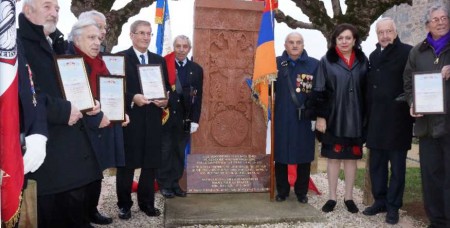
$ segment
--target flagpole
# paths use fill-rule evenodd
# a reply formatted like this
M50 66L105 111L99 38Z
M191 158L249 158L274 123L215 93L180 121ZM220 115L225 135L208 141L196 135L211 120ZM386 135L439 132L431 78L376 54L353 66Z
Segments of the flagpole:
M275 108L274 88L274 81L276 80L270 80L270 108L271 114L270 112L271 124L271 130L270 128L271 133L270 158L270 200L273 201L275 197L275 173L274 154L274 134L275 136L274 127L274 121L275 111L274 106Z

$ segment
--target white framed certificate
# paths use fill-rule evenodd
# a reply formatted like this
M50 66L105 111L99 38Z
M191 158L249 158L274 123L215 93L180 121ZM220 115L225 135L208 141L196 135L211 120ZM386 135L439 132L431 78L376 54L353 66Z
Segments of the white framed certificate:
M125 122L125 78L120 76L98 76L98 83L99 99L101 106L101 110L108 119L112 122Z
M413 75L413 91L414 103L413 105L414 109L414 113L419 114L442 114L446 113L445 96L445 91L444 80L442 76L441 72L414 72Z
M106 55L102 55L102 58L105 63L108 70L111 75L124 76L125 76L125 57L124 55L116 54L104 54Z
M72 103L78 109L83 112L92 110L95 104L91 90L88 77L83 59L81 56L63 56L55 58L56 63L59 81L64 98Z
M167 99L165 84L163 78L162 69L162 65L138 65L139 78L142 92L145 97L150 100L161 99Z

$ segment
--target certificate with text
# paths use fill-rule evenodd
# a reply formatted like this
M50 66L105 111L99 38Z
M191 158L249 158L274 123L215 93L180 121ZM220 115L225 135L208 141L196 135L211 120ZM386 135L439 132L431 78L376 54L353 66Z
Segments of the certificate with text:
M446 112L445 97L445 91L444 80L442 76L441 72L417 72L413 74L413 90L414 102L413 106L414 108L414 113L419 114L443 114Z
M81 111L90 111L95 105L89 82L85 67L84 62L81 56L65 56L63 57L56 58L56 63L59 79L60 85L65 99L71 102L71 104Z
M111 75L124 76L125 76L125 56L121 55L106 54L108 55L103 55L102 58L105 63L108 70Z
M101 110L108 119L112 122L124 122L125 120L125 85L124 77L116 76L98 76L98 84L99 98L101 106Z
M139 78L141 87L143 94L146 98L150 100L161 99L167 99L167 96L164 82L163 77L161 65L138 65Z

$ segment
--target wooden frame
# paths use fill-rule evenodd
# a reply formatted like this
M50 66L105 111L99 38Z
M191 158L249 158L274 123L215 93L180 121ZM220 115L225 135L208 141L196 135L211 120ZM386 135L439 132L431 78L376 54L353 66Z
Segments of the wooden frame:
M73 55L69 55L65 56L55 57L55 65L57 69L57 74L60 87L64 98L69 101L77 108L82 112L90 111L95 107L95 102L92 94L86 69L83 58L81 56Z
M99 99L102 111L111 122L125 122L125 77L119 76L107 76L99 75L97 79L98 80L97 87L98 85Z
M414 72L413 75L413 110L415 114L445 114L446 112L445 82L440 71L439 72L433 71L427 71L425 72Z
M165 85L162 68L162 66L158 64L148 64L144 65L137 65L138 68L139 80L142 93L148 100L167 99L167 95Z
M125 76L125 56L121 54L104 54L103 53L102 58L106 65L108 70L111 75L121 76Z

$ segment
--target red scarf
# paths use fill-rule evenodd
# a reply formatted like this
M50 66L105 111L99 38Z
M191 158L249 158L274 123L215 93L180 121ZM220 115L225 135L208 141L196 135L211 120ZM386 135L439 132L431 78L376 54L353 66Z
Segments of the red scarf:
M83 58L84 62L90 67L91 71L90 75L89 76L89 81L92 93L95 98L98 99L98 94L97 79L99 75L108 75L110 74L105 64L100 55L98 55L94 58L92 58L85 54L85 53L75 46L74 47L76 54L80 54Z
M355 58L355 53L352 49L352 52L349 60L347 63L347 60L341 52L336 46L335 49L338 55L348 67L350 70L354 62Z
M171 52L165 56L164 57L166 61L167 68L169 80L169 84L172 86L175 85L176 79L176 74L175 57L175 52Z

